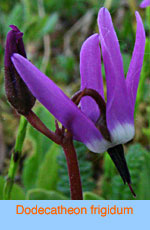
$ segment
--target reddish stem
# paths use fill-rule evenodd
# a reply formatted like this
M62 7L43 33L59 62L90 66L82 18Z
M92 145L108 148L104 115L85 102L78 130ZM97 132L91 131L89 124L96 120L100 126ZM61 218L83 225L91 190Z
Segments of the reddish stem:
M73 143L72 135L68 132L64 136L64 130L59 129L57 122L55 122L56 126L56 131L55 133L48 129L44 124L37 116L33 111L30 111L28 115L25 116L29 123L36 129L42 133L57 144L61 145L62 146L66 157L68 169L68 171L70 183L71 199L74 200L83 200L82 191L82 187L81 182L79 169L77 157L75 149Z
M74 200L83 200L82 189L81 181L80 176L79 168L78 163L76 152L74 147L72 138L67 132L67 136L64 137L64 140L62 145L66 158L68 169L68 170L70 185L71 199Z
M61 144L62 142L61 137L62 136L58 135L47 128L44 124L37 116L33 111L31 111L28 113L29 114L25 116L29 123L36 129L40 132L42 133L57 144Z

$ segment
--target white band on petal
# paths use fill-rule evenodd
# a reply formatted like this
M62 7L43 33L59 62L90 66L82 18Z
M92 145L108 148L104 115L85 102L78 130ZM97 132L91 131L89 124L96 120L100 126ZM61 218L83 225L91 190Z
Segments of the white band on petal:
M98 140L94 140L93 142L86 144L88 148L89 149L93 152L98 153L102 153L108 150L108 149L120 144L124 144L133 139L133 138L135 134L135 130L133 125L127 123L122 125L120 124L116 125L116 126L111 132L112 143L105 140L104 139L100 141Z
M127 123L122 125L120 124L119 124L111 131L112 141L115 144L122 144L126 143L131 140L132 140L135 134L135 130L133 125Z

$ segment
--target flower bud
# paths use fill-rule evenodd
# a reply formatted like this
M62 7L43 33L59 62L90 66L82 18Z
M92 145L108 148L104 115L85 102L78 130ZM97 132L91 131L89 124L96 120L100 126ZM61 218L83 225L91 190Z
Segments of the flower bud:
M16 26L12 25L10 26L12 30L8 32L7 36L5 52L4 67L5 65L5 89L8 101L9 101L12 106L16 109L18 113L24 115L28 114L30 110L31 110L35 103L35 98L31 93L17 72L11 60L11 55L12 57L13 53L18 53L26 58L26 55L22 38L23 34Z

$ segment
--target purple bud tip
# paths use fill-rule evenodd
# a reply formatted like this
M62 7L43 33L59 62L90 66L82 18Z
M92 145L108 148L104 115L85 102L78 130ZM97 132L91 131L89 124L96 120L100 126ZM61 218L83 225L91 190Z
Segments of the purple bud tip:
M134 192L132 187L131 184L128 183L129 188L134 197L136 198L136 196L135 192Z
M16 32L20 32L20 31L17 26L13 25L9 25L9 26L12 30Z

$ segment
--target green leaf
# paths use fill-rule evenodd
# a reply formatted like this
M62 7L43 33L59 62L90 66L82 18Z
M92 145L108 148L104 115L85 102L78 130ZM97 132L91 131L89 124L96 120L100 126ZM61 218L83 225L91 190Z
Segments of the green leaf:
M103 200L105 199L101 197L94 193L90 192L84 192L83 195L83 199L86 200Z
M19 185L15 184L14 183L13 188L11 194L11 195L10 199L13 200L25 200L25 194L23 190Z
M42 189L36 188L38 189L29 190L26 197L27 200L67 200L67 198L61 194L55 191L49 191Z
M56 187L58 179L58 166L57 159L60 152L60 150L59 146L54 143L49 150L46 155L45 158L40 167L39 170L37 182L37 187L49 190L56 190Z
M36 154L26 159L24 165L22 177L22 179L25 189L28 190L35 187L36 185L37 176L39 167L39 165L38 154L37 156Z

